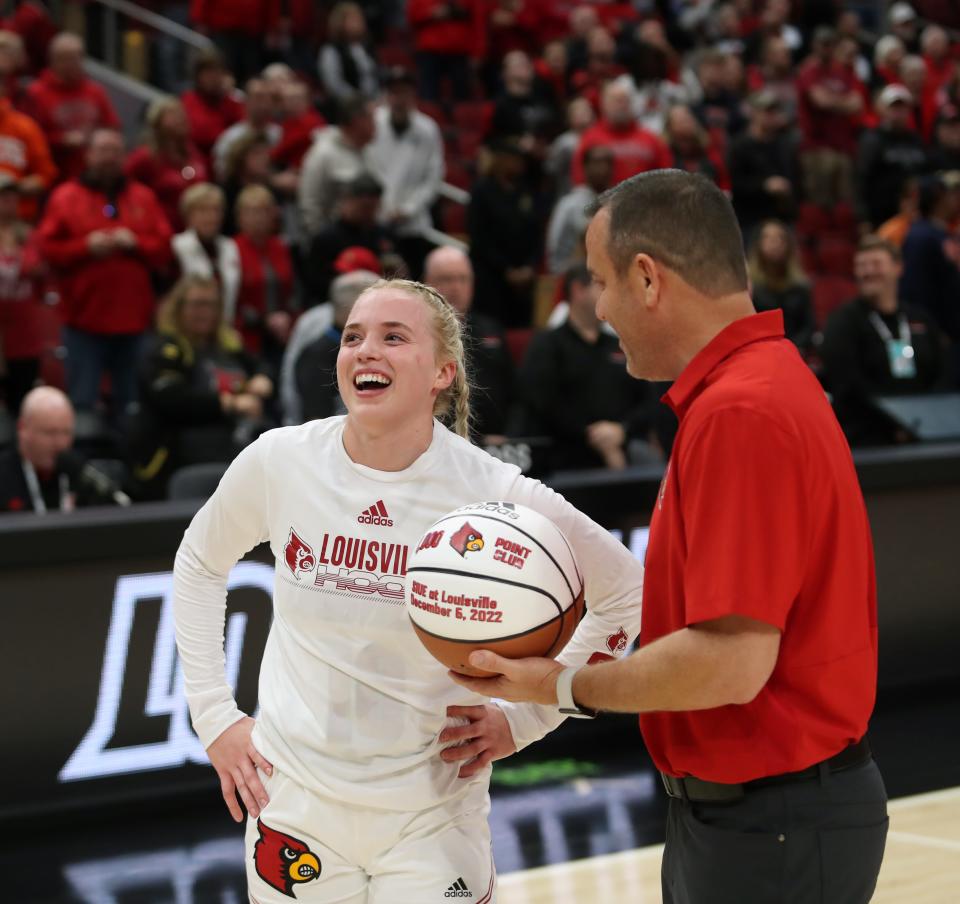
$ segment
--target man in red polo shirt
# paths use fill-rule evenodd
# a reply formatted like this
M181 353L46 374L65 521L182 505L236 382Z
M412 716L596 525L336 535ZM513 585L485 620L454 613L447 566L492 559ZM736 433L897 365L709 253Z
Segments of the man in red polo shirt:
M81 38L71 33L62 32L49 45L49 65L28 88L28 109L24 111L34 117L47 137L61 180L78 177L84 169L86 149L92 133L99 128L119 128L120 121L111 101L103 88L84 73L85 44Z
M871 899L883 854L887 826L885 789L864 737L875 697L877 654L876 595L872 546L867 516L848 446L821 387L784 334L781 312L755 313L749 296L742 241L731 205L721 191L701 176L671 170L639 175L599 196L587 234L588 263L599 288L598 313L617 330L633 377L674 381L664 400L676 411L680 425L650 526L640 650L624 659L571 670L548 659L505 660L488 652L473 653L471 663L501 677L455 680L488 696L557 705L569 715L594 715L596 710L639 712L642 734L671 798L661 879L665 904L800 902L856 904ZM443 743L473 737L467 726L444 730Z
M63 307L68 392L77 410L94 410L99 404L102 372L110 371L114 415L118 420L136 400L138 365L143 336L153 323L155 300L151 276L164 268L170 258L171 230L159 201L149 187L123 177L125 145L119 131L98 128L91 137L86 154L86 169L82 175L59 186L51 195L36 233L38 249L57 279Z

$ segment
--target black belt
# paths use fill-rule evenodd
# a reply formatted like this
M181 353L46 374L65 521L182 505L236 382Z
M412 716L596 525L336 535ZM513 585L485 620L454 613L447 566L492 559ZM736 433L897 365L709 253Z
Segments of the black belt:
M836 773L868 762L872 755L868 741L865 737L827 760L800 771L771 776L736 784L710 782L691 776L680 778L660 773L668 797L696 802L731 803L742 799L747 791L756 788L813 779L819 775L821 767L825 766L829 772Z

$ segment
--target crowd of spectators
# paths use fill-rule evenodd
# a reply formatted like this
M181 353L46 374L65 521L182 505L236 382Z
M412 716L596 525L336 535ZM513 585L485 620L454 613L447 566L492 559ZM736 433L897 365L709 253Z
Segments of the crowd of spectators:
M116 440L111 455L126 460L128 489L141 498L162 498L170 475L183 466L226 461L263 429L339 412L333 364L344 318L357 293L383 274L423 279L440 290L465 322L475 403L474 441L493 446L523 439L547 444L546 469L610 467L664 460L671 446L657 387L630 380L615 337L595 317L583 243L587 206L601 191L640 172L673 167L699 173L729 194L743 230L756 308L783 310L786 334L821 378L852 443L896 443L910 438L873 406L874 397L960 389L960 46L947 10L897 1L873 20L833 2L791 4L790 0L705 0L679 3L528 0L427 0L277 4L261 0L192 0L188 23L215 45L192 58L189 86L149 105L134 148L105 90L85 74L83 39L21 16L0 25L0 400L14 421L32 386L62 385L74 411ZM443 182L467 192L465 205Z

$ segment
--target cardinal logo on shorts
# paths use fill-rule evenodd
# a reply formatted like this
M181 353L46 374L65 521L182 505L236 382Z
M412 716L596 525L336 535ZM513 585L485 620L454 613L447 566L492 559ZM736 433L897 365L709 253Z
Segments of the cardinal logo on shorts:
M318 878L321 872L320 860L311 852L306 844L298 839L265 825L262 820L258 820L257 825L260 836L254 847L254 861L257 874L270 886L291 898L295 898L294 889L298 885Z
M291 527L289 538L284 550L284 556L286 563L294 577L299 581L301 572L309 574L316 566L316 558L311 547L298 536Z
M617 654L623 652L626 648L628 639L625 631L621 625L618 632L607 637L606 644L611 653Z
M465 522L462 527L451 536L450 542L451 547L464 558L467 552L476 552L482 550L484 546L484 542L482 534L471 526L469 522Z

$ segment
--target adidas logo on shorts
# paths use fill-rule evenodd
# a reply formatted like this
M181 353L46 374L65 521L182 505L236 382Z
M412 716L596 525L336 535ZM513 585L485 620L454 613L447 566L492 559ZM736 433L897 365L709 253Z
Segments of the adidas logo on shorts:
M390 518L384 504L383 499L379 501L362 512L358 517L358 523L363 524L368 524L380 526L392 527L394 523Z
M462 877L459 877L448 889L444 895L447 898L472 898L473 894L467 887Z

